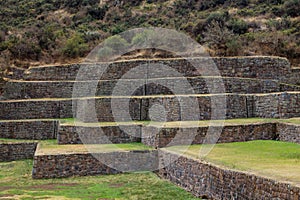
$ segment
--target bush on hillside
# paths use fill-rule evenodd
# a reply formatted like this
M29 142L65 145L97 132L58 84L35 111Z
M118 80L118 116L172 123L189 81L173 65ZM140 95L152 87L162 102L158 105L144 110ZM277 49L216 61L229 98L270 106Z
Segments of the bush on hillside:
M228 28L234 32L232 33L239 34L243 34L247 32L248 30L248 25L244 20L240 19L232 19L229 21Z
M287 0L286 2L285 0L284 7L284 11L285 11L287 15L294 17L300 16L300 0Z
M84 55L87 51L88 50L88 46L85 42L81 35L77 34L74 34L71 38L66 41L66 45L65 46L62 50L63 54L67 57L72 58L80 57L84 56Z

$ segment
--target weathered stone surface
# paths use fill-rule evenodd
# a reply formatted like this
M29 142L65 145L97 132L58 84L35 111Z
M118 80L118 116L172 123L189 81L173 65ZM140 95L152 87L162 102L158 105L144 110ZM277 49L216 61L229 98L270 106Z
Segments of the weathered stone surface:
M4 101L0 101L0 120L8 120L31 119L50 119L69 118L73 118L72 109L72 100L70 99L65 100L65 99L56 100L54 99L40 99L38 100L26 100Z
M149 68L159 64L169 66L176 70L184 76L191 77L191 76L208 75L217 75L215 74L211 74L211 69L206 69L211 58L201 58L187 59L182 58L178 59L147 60L120 61L107 65L106 63L93 65L83 64L76 64L57 66L31 67L26 73L24 78L27 80L75 80L78 72L81 67L82 67L88 70L81 70L85 75L84 80L99 80L99 72L105 67L107 67L101 78L103 80L118 79L131 69L146 64ZM285 58L273 57L240 57L224 58L220 57L218 58L212 58L219 70L221 76L267 79L273 79L277 80L282 79L290 74L291 70L289 61ZM154 74L149 74L149 77L156 78L161 77L165 77L165 73L158 71ZM190 63L197 63L202 67L199 72Z
M195 120L206 120L223 118L224 112L227 119L236 118L263 117L261 118L285 118L300 117L300 92L285 92L281 93L276 93L256 95L252 94L247 95L241 94L225 94L203 95L173 95L165 96L161 95L157 96L127 97L110 98L108 97L86 98L76 99L72 101L72 99L42 99L22 100L0 101L0 120L26 119L73 118L75 113L77 118L85 122L111 122L116 121L145 120L149 120L149 110L154 105L160 105L164 107L165 117L166 121ZM198 101L199 108L198 117L193 117L184 113L193 113L197 111L189 104L183 102L191 102L189 99L195 100L194 103ZM214 109L215 115L212 114L212 102L216 102L213 105L220 105ZM72 103L74 107L74 114L72 108ZM226 96L226 102L224 99Z
M299 117L300 113L300 93L296 92L284 92L282 93L265 94L259 95L255 95L254 98L254 112L255 117L272 118L288 118Z
M141 126L127 125L117 126L103 126L99 127L91 126L83 126L65 125L61 125L58 132L58 144L80 144L83 142L86 144L97 144L120 143L141 142Z
M34 158L34 163L32 175L34 179L45 178L52 178L67 177L76 175L81 176L101 174L114 174L123 172L134 171L152 171L157 169L158 164L158 160L157 151L153 150L154 151L126 151L118 152L96 153L91 154L89 153L79 153L59 155L36 155ZM114 167L118 169L112 168Z
M219 84L223 83L225 88L224 92L229 93L244 93L244 94L277 92L288 91L300 91L300 86L295 86L284 84L280 84L278 80L250 79L230 77L190 77L182 78L143 79L132 79L110 80L90 81L79 82L69 81L27 81L9 80L5 86L5 91L1 98L4 99L14 99L47 98L71 98L73 94L73 88L77 88L79 90L85 90L82 93L88 96L108 96L112 95L116 83L123 85L139 85L140 87L134 89L129 95L147 95L170 94L203 94L216 93L219 91L212 88L209 89L208 86L211 85L219 86ZM181 85L186 80L191 85L185 90L177 90L176 86ZM95 88L95 92L91 90ZM76 87L73 86L76 82Z
M282 123L278 123L277 126L277 131L278 139L281 141L291 142L298 143L300 144L300 125L294 124Z
M258 124L231 125L226 125L223 127L206 126L196 127L187 127L178 128L180 127L168 128L151 126L149 127L143 127L142 136L142 141L145 145L162 148L167 146L178 145L203 144L205 139L209 133L210 135L220 133L217 143L240 142L256 140L272 140L277 139L276 130L276 123L262 123Z
M280 182L270 179L243 172L226 169L201 161L185 157L179 157L178 155L168 152L160 151L160 161L165 163L171 160L170 164L162 169L158 170L157 174L161 177L169 180L173 183L182 187L196 196L215 199L247 199L251 200L272 199L300 199L300 188L292 184Z
M32 159L34 156L35 151L37 146L37 142L22 142L14 143L8 142L6 143L1 143L0 146L0 160L1 162L6 161L10 161L26 159Z
M48 139L54 139L56 138L59 124L59 122L54 120L47 120L49 121L43 120L33 121L29 120L31 121L0 121L0 138L21 139L41 140Z

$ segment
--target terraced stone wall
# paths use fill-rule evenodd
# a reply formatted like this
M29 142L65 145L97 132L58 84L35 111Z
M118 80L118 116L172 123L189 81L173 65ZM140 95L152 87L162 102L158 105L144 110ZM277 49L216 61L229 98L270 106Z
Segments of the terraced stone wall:
M178 157L178 155L162 151L160 154L165 161L174 160L171 164L157 172L159 176L168 180L190 192L197 196L212 199L247 199L251 200L256 199L300 199L300 188L290 184L281 182L247 173L231 170L221 168L205 162L184 157Z
M39 140L50 139L56 139L59 122L57 121L8 121L6 122L0 121L0 138L21 139Z
M181 85L185 79L179 78L154 79L144 80L139 79L125 80L111 80L95 82L77 82L78 90L83 90L85 93L88 89L92 90L94 83L97 90L88 96L111 96L117 83L123 85L139 85L140 87L136 88L128 94L128 96L133 95L147 95L170 94L176 93L177 94L206 94L219 92L208 89L207 85L212 85L215 83L220 83L223 81L226 93L238 93L243 94L262 93L266 93L286 91L299 91L300 87L285 84L281 84L275 80L242 79L240 78L225 78L209 77L205 78L201 77L190 77L186 79L190 85L189 89L184 91L176 91L174 86ZM5 87L5 91L1 98L4 99L24 99L53 98L72 98L74 81L16 81L12 80L7 82Z
M1 143L0 146L0 161L3 162L18 160L27 159L32 159L34 156L37 145L37 143L35 142L26 142L12 143L9 142L5 143Z
M276 139L276 123L262 123L260 124L232 125L227 125L223 127L210 127L206 126L183 128L159 128L154 126L150 127L143 127L143 136L142 141L145 145L162 148L168 145L182 145L199 144L203 144L205 139L209 134L212 135L217 133L221 133L217 143L242 142L256 140L272 140Z
M212 116L211 102L215 102L223 104L221 100L224 96L218 95L180 96L178 99L177 96L152 96L125 98L127 97L120 97L112 99L110 98L90 98L78 99L73 102L77 112L77 118L85 122L106 122L136 120L148 120L152 117L149 113L154 105L162 105L165 109L165 114L161 113L154 121L178 121L219 119L219 115ZM258 95L226 94L226 102L227 108L226 119L237 118L248 118L252 117L271 118L291 118L300 116L300 93L294 92L286 92L282 93L277 93ZM40 119L73 118L72 107L72 99L37 99L35 100L28 100L0 101L0 119L4 120L15 119ZM196 111L186 102L195 98L198 100L192 102L198 102L199 110L197 118L190 116ZM217 109L217 114L222 113L223 109Z
M281 93L269 94L258 95L254 96L254 113L255 117L270 118L288 118L299 117L300 113L300 93L292 92L285 92Z
M99 65L102 67L107 67L101 78L103 80L119 79L128 71L138 66L145 65L152 68L158 64L170 66L176 70L184 76L189 77L203 75L217 75L212 73L212 70L207 68L210 59L206 58L193 58L190 62L184 59L149 60L119 61L108 65L104 63L93 66L86 64L81 65L77 64L58 66L32 67L26 73L24 78L27 80L75 80L78 72L81 66L85 68L81 73L86 75L85 80L99 80ZM238 77L281 80L291 72L289 61L285 58L273 57L243 57L221 58L212 58L220 72L221 76ZM139 76L151 78L165 76L165 74L160 71L158 71L154 74L148 74L146 77L144 73ZM200 63L202 67L200 71L198 71L189 63L196 63Z
M297 68L292 68L291 73L283 80L284 82L296 85L300 85L300 78L299 80L300 74L300 69L299 67Z
M58 136L58 144L81 144L83 139L84 144L105 144L113 143L115 144L120 143L141 142L141 126L131 126L127 125L117 126L107 126L97 127L89 126L91 127L83 126L65 125L61 125L59 129ZM129 134L125 133L128 132Z
M72 109L72 100L68 99L69 100L57 100L43 99L45 100L22 101L0 101L0 120L7 120L30 119L49 119L68 118L73 118Z
M282 141L298 143L300 144L300 125L284 123L278 123L277 126L277 132L279 140Z
M85 122L94 122L98 121L106 122L128 120L125 116L128 115L133 120L150 120L150 118L154 121L180 121L197 120L220 119L220 117L233 118L247 118L246 100L246 96L234 94L227 94L227 101L223 101L227 104L227 112L223 111L223 116L216 115L212 116L211 113L211 99L215 99L217 100L224 96L221 95L204 96L190 97L180 96L180 102L176 96L155 97L151 96L144 98L135 97L130 99L129 104L127 98L117 98L113 104L109 98L94 99L90 99L80 100L81 101L78 105L78 118ZM151 112L152 106L156 106L160 105L164 107L165 111L160 110L157 112L163 112L158 116L152 116ZM199 108L199 112L197 112L198 118L192 117L191 113L195 112L194 108L188 102L195 99L194 103L198 101ZM96 109L96 116L92 113ZM115 108L113 112L111 107Z
M158 164L158 156L156 150L151 151L145 150L147 151L121 151L102 153L94 153L93 155L89 153L66 154L48 155L35 155L34 159L34 163L32 177L36 179L45 178L57 178L75 176L83 176L101 174L103 175L108 174L113 174L122 173L118 170L125 171L152 171L157 168ZM117 166L120 170L113 169L110 166ZM96 159L99 158L100 160Z

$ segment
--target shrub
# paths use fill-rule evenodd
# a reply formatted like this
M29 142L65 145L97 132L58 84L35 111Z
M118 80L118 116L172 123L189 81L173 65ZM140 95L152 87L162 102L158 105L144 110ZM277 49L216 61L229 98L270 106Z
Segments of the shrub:
M114 35L116 36L109 37L109 38L105 40L104 45L106 47L113 49L113 51L118 52L122 52L127 46L128 48L129 43L123 38L119 35Z
M225 0L206 0L204 1L198 1L197 5L198 4L197 6L196 6L198 10L205 10L216 7L218 5L224 4L227 1Z
M91 15L92 18L99 20L103 20L105 16L107 9L108 9L107 6L103 6L105 7L89 7L87 12L90 16Z
M241 50L242 45L240 39L238 37L234 37L230 39L226 42L226 48L227 46L226 52L226 56L237 56L241 54L242 53Z
M196 24L193 28L192 31L194 35L195 36L197 37L198 35L203 33L205 29L205 21L203 20L198 20Z
M41 49L37 43L37 42L32 40L28 38L26 39L18 40L12 44L8 47L9 50L13 56L14 57L18 59L27 59L38 60L40 56L41 52Z
M249 0L235 0L234 3L236 6L241 7L245 7L249 5Z
M225 26L225 22L229 20L230 17L228 12L214 12L212 13L207 17L206 21L206 25L210 24L214 21L219 23L219 24L223 26L224 24Z
M112 57L114 53L112 52L114 52L112 48L105 46L104 47L99 49L97 55L99 59L99 61L108 61L109 58L113 58Z
M294 17L296 17L300 15L300 0L287 0L286 2L285 0L284 6L284 10L287 14L288 15Z
M289 29L291 25L291 21L290 18L284 17L286 18L282 18L281 20L270 19L267 23L268 28L272 30L274 29L276 30L280 30Z
M212 23L208 25L206 30L204 33L204 42L211 48L216 51L216 55L223 56L227 54L228 45L227 43L233 40L235 37L234 35L227 27L216 21L213 21Z
M240 19L233 19L229 21L229 23L228 28L234 32L236 34L243 34L247 32L248 30L248 25L244 20Z
M75 58L79 56L84 56L84 55L88 49L88 45L85 42L81 35L77 34L74 34L71 38L66 41L66 44L64 48L62 49L63 53L66 57Z

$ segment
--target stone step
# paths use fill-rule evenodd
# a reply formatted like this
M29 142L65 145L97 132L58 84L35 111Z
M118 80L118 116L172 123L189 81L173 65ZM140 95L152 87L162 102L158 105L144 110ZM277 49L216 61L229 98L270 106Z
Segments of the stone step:
M243 95L245 94L206 94L182 95L130 96L106 97L67 99L69 98L53 99L38 99L16 100L6 100L0 101L0 120L28 119L40 119L42 118L49 119L74 118L75 117L84 122L110 122L117 121L121 122L130 120L139 121L151 120L152 121L184 121L205 120L225 118L229 119L236 118L249 118L253 117L268 118L285 118L300 117L300 92L285 92L281 93L257 94ZM74 114L71 107L74 106ZM216 107L213 111L212 105Z
M223 125L198 126L184 127L186 126L179 127L174 126L169 127L149 126L143 127L142 132L142 142L143 144L157 148L161 148L170 146L181 145L200 144L207 143L209 144L222 143L241 142L257 140L274 140L278 139L276 133L276 123L258 123L254 124L248 123L250 124Z
M141 135L142 123L130 123L127 125L123 123L123 125L111 125L91 124L87 124L83 123L81 124L62 124L59 128L57 139L58 139L58 144L83 144L81 143L88 144L108 144L113 143L115 144L124 143L141 142Z
M58 144L103 144L118 143L141 142L149 146L161 148L170 145L198 144L202 144L208 135L218 133L218 143L237 142L256 140L273 140L277 139L278 135L276 131L276 127L279 120L275 119L261 119L254 118L250 119L236 119L231 120L195 121L159 122L147 122L107 123L87 123L77 122L73 124L62 124L58 132Z
M32 159L36 150L38 142L37 141L27 140L22 140L6 139L0 138L0 162L6 162L18 160L28 159Z
M74 176L74 175L81 176L101 174L113 174L132 171L152 171L156 169L158 165L157 158L158 160L157 151L145 146L135 143L133 144L129 144L117 145L113 144L91 145L47 145L45 146L39 145L34 157L34 165L32 174L33 178L54 178Z
M220 91L216 89L223 81L225 93L239 93L243 94L260 93L266 93L286 91L300 91L300 86L284 84L274 80L264 80L244 78L226 77L192 77L180 78L173 78L141 79L102 80L98 81L30 81L8 80L5 87L5 91L1 98L4 99L28 99L51 98L72 98L73 94L73 88L77 88L77 94L85 94L88 96L108 96L113 95L113 92L118 93L118 90L114 90L115 85L120 85L124 88L128 89L128 95L139 96L143 95L182 94L200 94L219 93ZM186 88L177 89L178 85ZM183 86L186 84L190 84L191 85ZM212 88L208 88L209 85Z
M41 120L16 120L4 121L0 121L0 138L21 139L33 140L37 140L56 139L59 125L59 120L54 120L45 119Z

